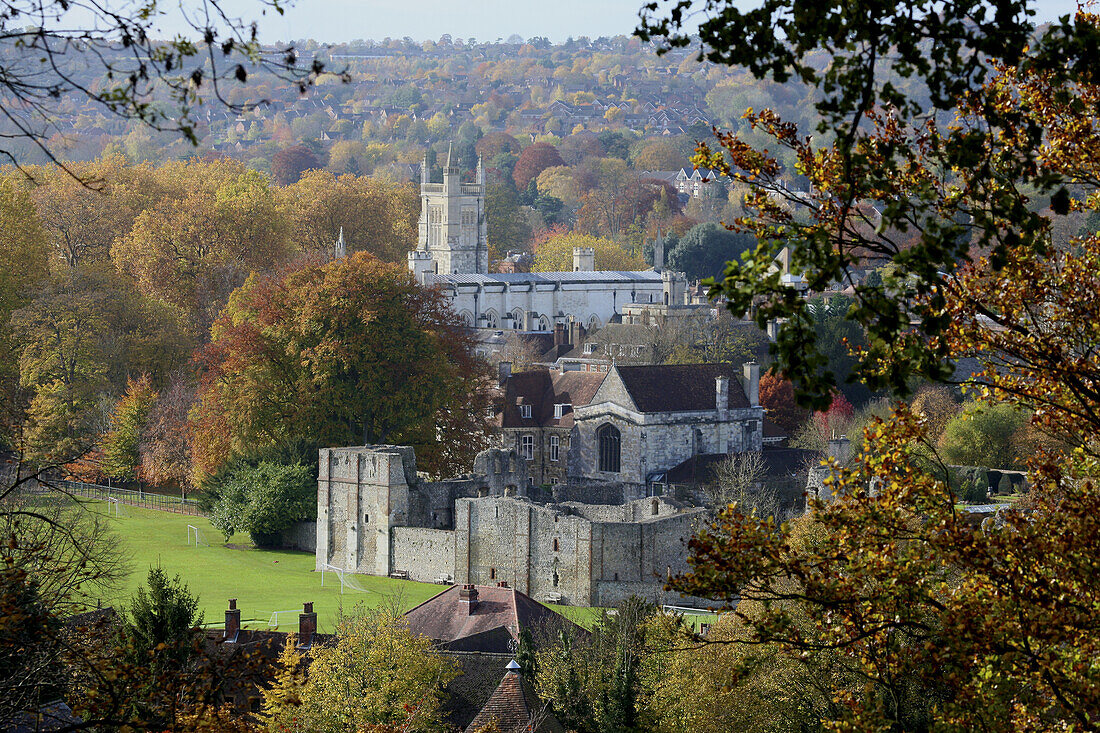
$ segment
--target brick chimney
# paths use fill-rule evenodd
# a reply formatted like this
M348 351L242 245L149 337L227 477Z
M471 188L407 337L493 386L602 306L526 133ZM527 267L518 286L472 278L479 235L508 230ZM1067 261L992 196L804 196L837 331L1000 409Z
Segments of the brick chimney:
M459 591L459 600L460 604L466 604L468 616L473 614L478 605L478 592L473 584L466 584L461 587Z
M503 387L507 382L511 375L512 366L512 362L508 361L503 361L498 363L498 386Z
M317 627L317 614L313 611L313 602L306 602L303 606L303 611L299 615L299 623L298 648L311 648Z
M553 343L555 347L561 346L568 343L566 335L565 325L559 322L554 324L553 337Z
M241 611L237 608L236 603L237 598L229 599L229 607L225 612L225 623L223 635L223 639L228 643L235 643L239 634L241 623Z

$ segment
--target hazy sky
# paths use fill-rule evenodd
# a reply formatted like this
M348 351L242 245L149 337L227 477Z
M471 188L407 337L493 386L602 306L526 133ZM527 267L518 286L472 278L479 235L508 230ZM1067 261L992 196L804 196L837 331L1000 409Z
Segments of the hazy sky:
M416 40L435 39L446 33L459 37L490 41L516 33L523 37L545 36L558 43L570 36L596 37L628 34L635 28L639 9L645 0L296 0L282 17L271 13L259 18L262 40L267 41L311 38L321 42L345 42L355 39L373 39L410 37ZM1076 0L1041 0L1035 4L1040 22L1071 12L1076 6ZM241 17L255 18L260 4L255 0L224 0L226 7ZM180 30L168 20L162 28L168 34ZM756 4L745 0L746 5Z

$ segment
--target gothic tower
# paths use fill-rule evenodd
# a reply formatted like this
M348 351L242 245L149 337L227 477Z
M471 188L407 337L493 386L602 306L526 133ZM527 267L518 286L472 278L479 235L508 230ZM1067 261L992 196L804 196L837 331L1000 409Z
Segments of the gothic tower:
M421 209L417 250L409 256L410 267L417 261L418 279L424 268L425 252L430 256L433 272L440 274L459 274L488 273L488 253L485 208L485 183L482 163L479 157L474 183L462 183L458 166L454 163L450 146L443 170L443 183L432 183L426 155L421 167Z

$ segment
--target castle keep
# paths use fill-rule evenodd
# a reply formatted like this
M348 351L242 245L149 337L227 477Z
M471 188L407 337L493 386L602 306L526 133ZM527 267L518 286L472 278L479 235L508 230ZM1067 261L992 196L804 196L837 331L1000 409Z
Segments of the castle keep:
M318 570L326 566L375 575L398 574L416 580L490 585L503 582L539 600L589 606L609 606L633 594L656 598L669 574L686 570L686 540L697 531L706 512L657 497L615 504L587 504L567 501L542 503L529 499L526 461L513 451L487 450L477 456L474 474L435 483L417 478L414 452L408 447L378 445L320 450L316 560Z

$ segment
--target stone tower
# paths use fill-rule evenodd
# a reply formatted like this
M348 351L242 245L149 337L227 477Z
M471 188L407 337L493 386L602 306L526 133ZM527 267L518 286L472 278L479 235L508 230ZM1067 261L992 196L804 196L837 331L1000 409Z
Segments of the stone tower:
M474 183L461 183L458 165L454 164L450 147L443 170L443 183L432 183L426 155L421 168L421 209L417 252L428 252L436 274L461 274L488 273L488 252L485 210L485 181L482 163L479 157ZM415 259L423 269L423 255L414 258L410 252L410 268Z

